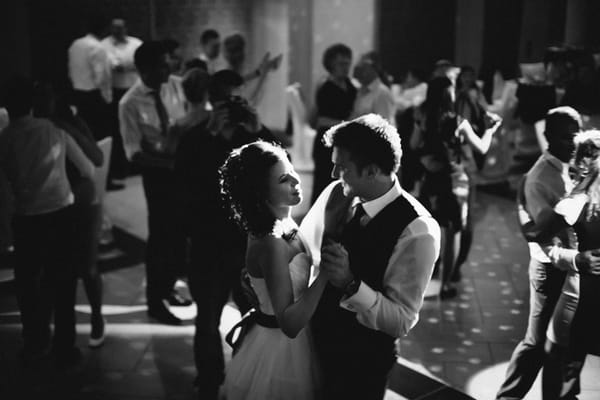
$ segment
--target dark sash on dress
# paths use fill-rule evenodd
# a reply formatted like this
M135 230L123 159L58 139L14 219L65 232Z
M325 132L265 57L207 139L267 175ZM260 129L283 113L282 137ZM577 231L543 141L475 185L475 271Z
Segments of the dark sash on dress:
M244 338L253 326L258 325L268 328L274 329L279 328L279 326L275 316L262 313L260 310L253 308L235 325L231 329L227 334L225 338L226 342L232 347L234 355L239 350ZM235 333L240 330L238 336L234 339Z

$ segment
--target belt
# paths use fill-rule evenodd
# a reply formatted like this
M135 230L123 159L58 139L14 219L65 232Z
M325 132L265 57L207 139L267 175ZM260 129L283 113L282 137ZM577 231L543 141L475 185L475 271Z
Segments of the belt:
M233 355L239 350L245 336L254 325L259 325L268 328L275 329L279 327L276 317L272 315L267 315L256 309L252 309L235 325L231 329L227 334L225 338L226 342L233 348ZM240 331L235 340L234 341L234 336L239 329Z

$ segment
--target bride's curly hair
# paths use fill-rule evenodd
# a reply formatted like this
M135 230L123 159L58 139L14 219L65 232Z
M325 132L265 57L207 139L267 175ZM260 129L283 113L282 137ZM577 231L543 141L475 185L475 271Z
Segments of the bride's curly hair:
M276 144L264 141L257 141L233 150L219 171L221 192L226 204L230 206L231 216L241 228L255 236L262 237L272 232L276 221L266 202L268 187L268 178L270 170L278 161L291 158L283 148Z

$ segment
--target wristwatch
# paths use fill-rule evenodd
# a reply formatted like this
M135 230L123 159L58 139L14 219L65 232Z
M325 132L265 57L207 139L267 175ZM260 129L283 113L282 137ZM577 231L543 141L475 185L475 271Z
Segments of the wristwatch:
M361 280L355 277L345 286L344 290L344 294L348 297L350 297L357 293L361 283Z

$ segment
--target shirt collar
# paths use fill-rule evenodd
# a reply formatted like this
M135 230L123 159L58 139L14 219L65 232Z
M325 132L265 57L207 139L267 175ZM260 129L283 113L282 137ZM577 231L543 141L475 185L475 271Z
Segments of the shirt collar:
M402 195L402 190L398 181L395 177L394 180L394 184L386 193L379 197L375 199L365 202L361 202L366 214L371 218L371 219L375 217L378 213L395 200ZM359 198L355 197L352 202L352 207L354 207L360 203L361 203Z

